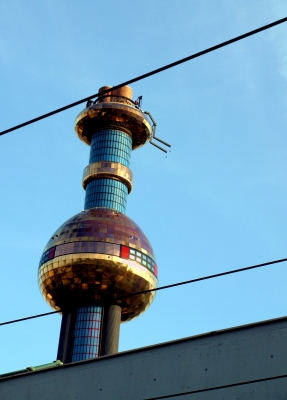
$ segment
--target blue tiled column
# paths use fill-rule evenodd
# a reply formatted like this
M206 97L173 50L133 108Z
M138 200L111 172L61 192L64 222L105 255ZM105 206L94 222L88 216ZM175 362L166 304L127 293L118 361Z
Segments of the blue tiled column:
M99 356L101 330L103 310L101 306L97 305L82 307L77 310L76 323L74 334L74 339L72 357L72 362L93 358ZM132 139L125 133L118 130L110 129L104 129L95 133L92 139L91 146L89 163L101 161L117 162L129 168L132 145ZM113 209L120 212L125 213L128 193L128 189L125 184L117 180L109 178L96 178L88 183L86 188L85 203L84 208L87 209L95 207L101 207Z
M132 147L132 139L125 133L118 130L110 129L104 129L104 130L96 132L92 138L89 163L100 161L108 161L117 162L129 167ZM104 207L116 210L123 213L126 211L126 206L128 191L127 186L121 182L110 178L100 178L89 182L86 188L85 209L96 207Z
M74 340L73 347L72 362L93 358L99 356L100 338L101 329L102 313L102 307L93 305L79 308L77 312L76 324L74 332Z

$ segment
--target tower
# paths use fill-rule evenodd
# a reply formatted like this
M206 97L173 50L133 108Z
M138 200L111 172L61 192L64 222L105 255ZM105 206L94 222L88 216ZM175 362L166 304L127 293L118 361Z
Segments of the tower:
M91 146L89 164L84 170L82 183L86 192L84 210L71 218L59 227L47 243L40 260L38 273L40 289L46 301L56 310L62 313L62 320L57 358L65 363L82 360L108 354L116 353L118 349L120 323L137 317L147 309L154 299L155 292L136 293L156 288L158 283L158 274L155 256L149 241L138 225L125 215L127 198L133 186L133 175L129 167L131 152L143 145L154 138L166 144L155 137L155 123L150 114L143 112L137 102L132 101L132 90L128 85L114 91L109 85L98 89L104 94L99 96L95 102L89 101L86 107L76 118L75 129L79 139ZM147 116L151 118L152 124Z

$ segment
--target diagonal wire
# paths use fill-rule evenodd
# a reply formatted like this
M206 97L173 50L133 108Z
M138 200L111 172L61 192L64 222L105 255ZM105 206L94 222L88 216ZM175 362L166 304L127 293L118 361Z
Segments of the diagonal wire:
M234 274L236 273L254 269L278 263L285 262L287 261L287 258L283 258L285 259L281 259L265 263L255 265L238 269L228 271L203 277L198 278L168 285L159 287L157 288L147 290L136 293L132 293L119 298L124 298L146 293L158 291L171 288L188 284L197 282L211 279L223 276Z
M148 290L142 291L116 298L121 299L128 297L142 294L152 292L158 291L188 284L211 279L219 277L233 274L262 267L274 264L285 262L287 261L287 257L283 259L280 259L247 267L242 268L228 271L203 277L176 283ZM55 314L61 312L61 310L57 310L59 311L54 311L46 313L23 318L0 323L0 326L6 325L36 318L50 315Z
M45 313L32 316L19 319L13 320L6 322L0 323L0 326L20 322L27 320L28 320L45 316L57 313L60 311L53 311L51 312Z
M280 19L256 29L211 47L169 64L129 80L113 87L112 90L115 90L122 87L144 79L191 60L216 50L251 36L280 24L281 24L287 21L287 17ZM92 95L50 112L42 115L36 118L32 119L20 124L13 127L0 132L0 136L5 134L36 122L71 108L81 104L91 99L93 99L110 91L112 89L107 89Z

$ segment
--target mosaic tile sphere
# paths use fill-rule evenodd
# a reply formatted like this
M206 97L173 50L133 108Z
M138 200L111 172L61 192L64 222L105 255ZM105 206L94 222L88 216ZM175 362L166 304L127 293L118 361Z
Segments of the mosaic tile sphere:
M67 221L56 231L48 242L41 258L38 272L40 289L47 302L56 310L66 311L87 304L115 304L120 306L122 310L122 321L127 321L136 317L146 310L152 302L155 296L155 292L129 296L131 294L155 288L158 284L156 262L154 253L150 243L140 228L126 215L107 208L91 208L74 216Z

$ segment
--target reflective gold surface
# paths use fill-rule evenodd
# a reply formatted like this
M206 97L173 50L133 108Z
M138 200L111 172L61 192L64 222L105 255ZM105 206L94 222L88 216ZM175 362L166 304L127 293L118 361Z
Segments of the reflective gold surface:
M56 310L74 307L93 302L102 304L106 302L119 305L122 310L122 321L131 320L146 310L154 299L154 292L128 297L123 297L129 294L150 289L157 287L157 268L155 264L155 257L150 243L139 227L129 218L125 215L108 209L100 208L93 208L82 212L71 218L58 229L49 241L44 250L39 269L39 283L42 294L48 303ZM123 246L131 252L127 260L122 250ZM145 260L149 263L144 266Z
M132 97L133 91L131 87L127 85L117 89L113 89L113 87L111 86L104 86L100 88L99 89L99 93L105 90L111 89L110 90L110 91L105 94L104 93L105 99L104 101L110 101L109 97L107 96L119 96L128 98L132 100ZM103 101L103 97L102 97L99 102L101 102Z
M130 194L132 189L132 185L133 175L131 170L127 167L117 162L101 161L99 162L95 162L90 164L84 169L83 176L83 188L85 189L89 181L95 178L100 178L105 177L115 179L120 181L126 185Z
M75 129L78 136L82 141L89 145L91 144L91 138L96 131L105 128L111 128L123 130L132 137L132 148L135 149L141 147L150 139L152 132L151 126L148 120L140 110L134 106L129 105L116 102L101 102L103 103L94 104L84 110L77 116L75 124Z
M112 91L112 96L114 93L114 95L126 97L132 99L132 97L133 91L131 87L127 85Z

